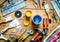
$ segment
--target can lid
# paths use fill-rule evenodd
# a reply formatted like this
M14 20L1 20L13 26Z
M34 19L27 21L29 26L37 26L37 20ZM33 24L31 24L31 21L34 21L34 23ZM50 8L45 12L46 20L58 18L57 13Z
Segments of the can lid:
M31 16L32 12L30 11L26 11L26 16L29 17Z
M24 25L27 26L29 25L29 21L28 20L24 20Z

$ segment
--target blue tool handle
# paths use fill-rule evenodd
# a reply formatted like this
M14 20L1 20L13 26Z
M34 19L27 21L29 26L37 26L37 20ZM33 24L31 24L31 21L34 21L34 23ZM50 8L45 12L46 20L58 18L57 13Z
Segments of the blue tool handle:
M9 5L10 3L14 3L13 2L12 0L8 0Z
M32 40L30 40L30 42L35 42Z

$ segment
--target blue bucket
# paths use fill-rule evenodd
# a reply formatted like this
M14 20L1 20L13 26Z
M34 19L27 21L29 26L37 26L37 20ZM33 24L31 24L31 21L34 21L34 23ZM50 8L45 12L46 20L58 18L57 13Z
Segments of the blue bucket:
M37 15L36 14L33 18L33 23L37 25L39 25L40 24L42 20L41 16Z

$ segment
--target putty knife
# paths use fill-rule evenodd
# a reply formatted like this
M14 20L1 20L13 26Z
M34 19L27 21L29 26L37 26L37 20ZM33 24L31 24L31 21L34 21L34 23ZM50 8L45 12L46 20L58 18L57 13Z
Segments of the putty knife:
M3 33L9 29L10 29L19 25L20 24L17 19L14 19L7 28L5 28L0 32Z

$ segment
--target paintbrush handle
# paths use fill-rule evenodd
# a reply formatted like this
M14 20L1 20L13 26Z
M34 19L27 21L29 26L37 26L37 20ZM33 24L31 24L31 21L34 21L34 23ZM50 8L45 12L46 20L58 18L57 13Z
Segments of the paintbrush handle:
M2 33L6 32L8 30L8 26L7 28L5 28L0 32Z

